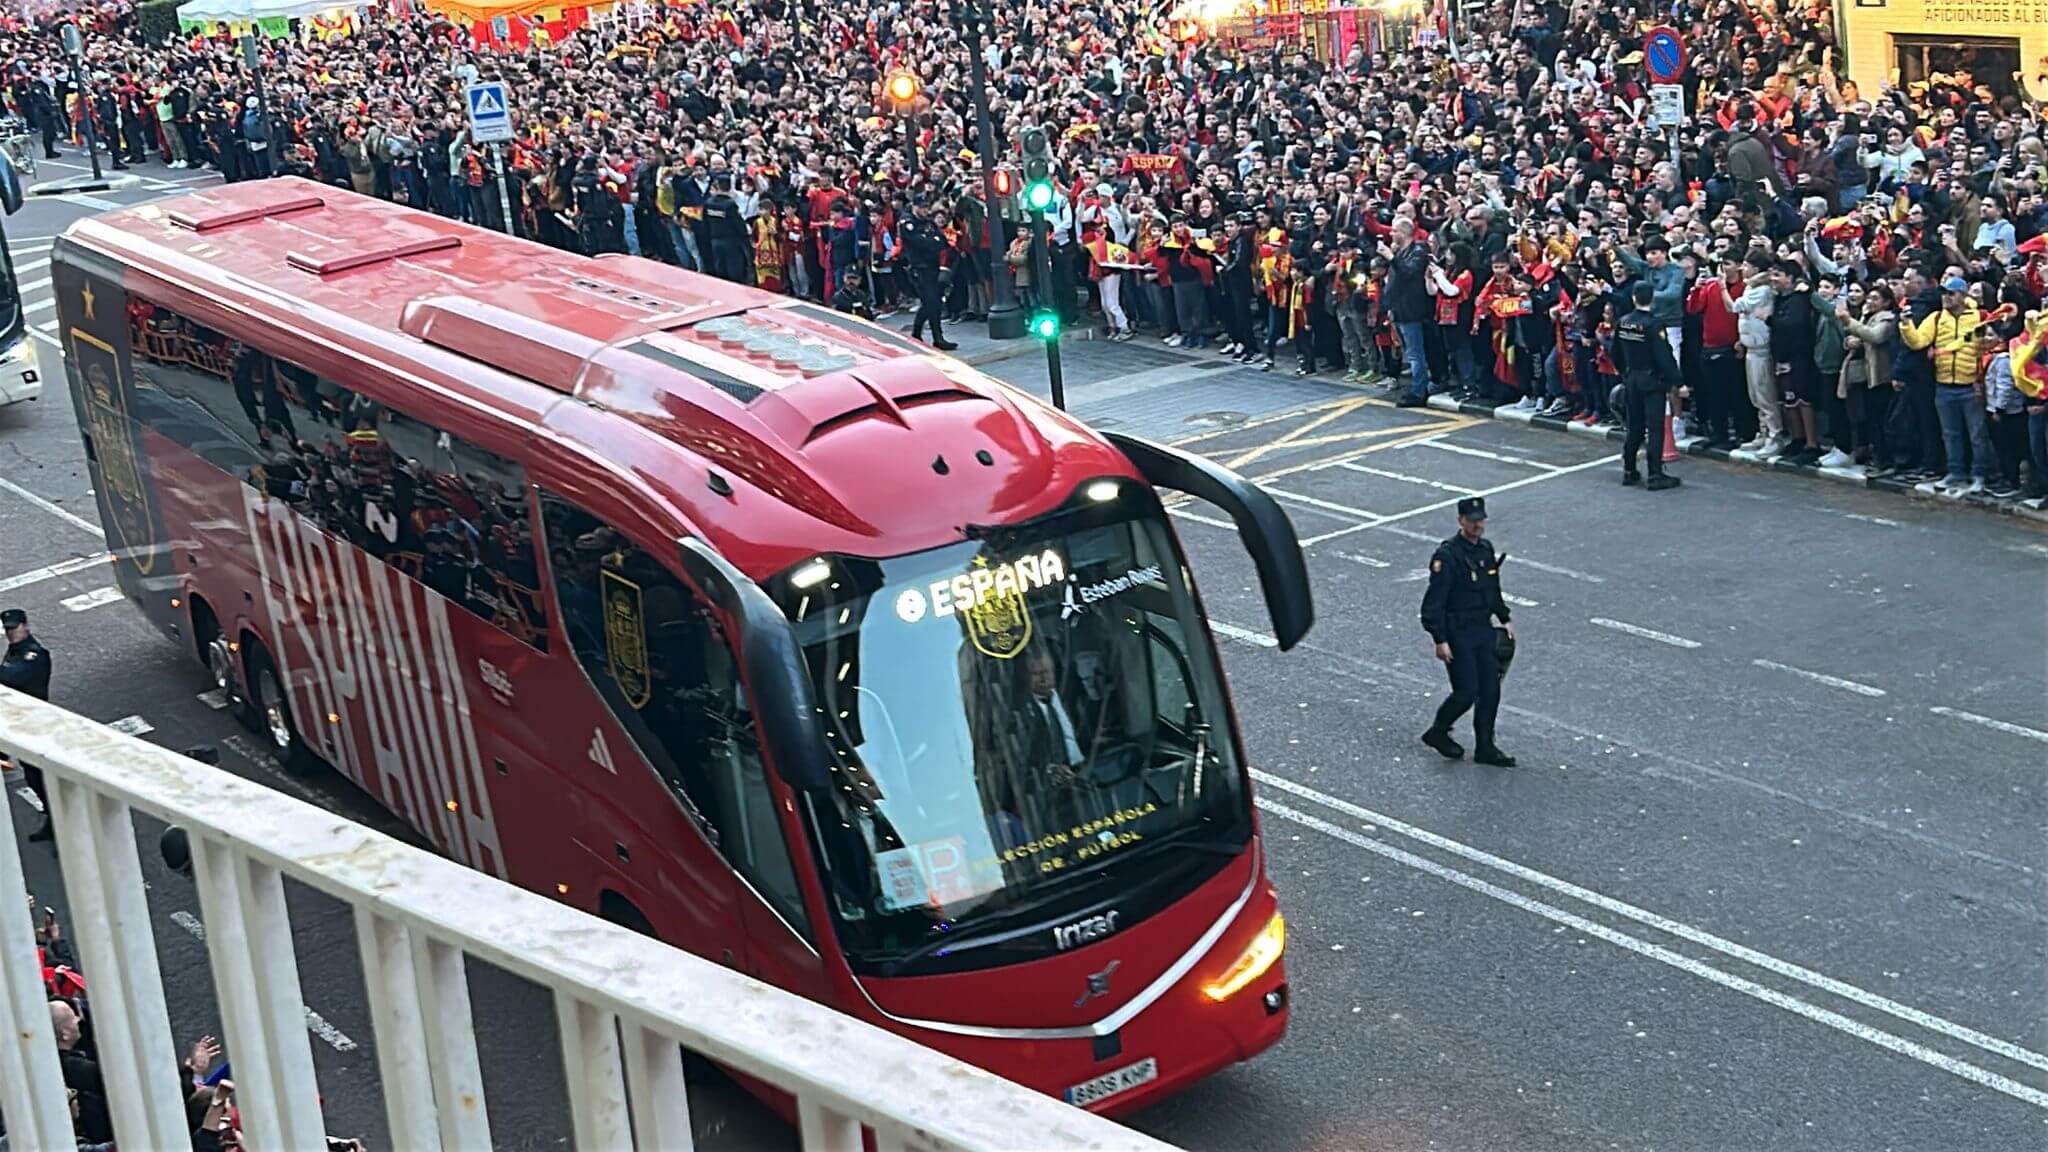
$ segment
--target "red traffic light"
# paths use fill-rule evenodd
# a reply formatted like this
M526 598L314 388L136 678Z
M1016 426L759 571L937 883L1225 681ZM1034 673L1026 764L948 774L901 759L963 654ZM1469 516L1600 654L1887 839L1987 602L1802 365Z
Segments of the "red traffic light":
M993 174L993 185L997 195L1006 197L1016 195L1020 187L1019 178L1015 172L1007 168L997 168Z

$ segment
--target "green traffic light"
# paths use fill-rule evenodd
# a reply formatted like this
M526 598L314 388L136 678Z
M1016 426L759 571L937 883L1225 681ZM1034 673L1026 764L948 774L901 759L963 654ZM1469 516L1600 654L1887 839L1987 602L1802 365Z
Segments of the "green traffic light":
M1052 205L1054 198L1054 189L1051 181L1040 180L1028 183L1023 194L1026 207L1035 211L1044 211Z
M1041 340L1052 341L1059 337L1061 324L1058 313L1048 310L1041 310L1033 314L1030 320L1030 329L1033 335Z

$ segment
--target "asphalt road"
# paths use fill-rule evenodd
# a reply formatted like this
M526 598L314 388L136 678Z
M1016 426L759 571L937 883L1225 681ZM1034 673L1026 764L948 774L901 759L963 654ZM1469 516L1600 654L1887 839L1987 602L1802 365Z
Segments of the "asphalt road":
M1176 507L1177 524L1220 637L1258 783L1270 858L1289 918L1294 1025L1281 1046L1133 1119L1143 1129L1195 1149L2035 1149L2048 1137L2048 905L2042 883L2048 817L2048 534L2011 518L1692 460L1676 493L1621 489L1608 444L1432 411L1395 411L1370 393L1144 346L1071 342L1065 357L1072 406L1095 424L1188 443L1280 491L1309 550L1320 622L1302 649L1272 649L1252 569L1213 509ZM103 549L68 401L58 393L0 414L0 601L27 607L58 660L55 699L101 720L146 724L165 746L216 745L224 767L404 834L343 781L283 776L228 715L207 706L201 670L108 593L109 573L68 563ZM1415 619L1431 542L1451 532L1452 501L1486 492L1522 639L1500 737L1522 764L1509 772L1444 761L1415 741L1445 684ZM337 906L293 889L298 952L332 1130L382 1142L384 1129L352 924ZM473 967L472 989L497 1141L507 1148L567 1143L558 1042L548 998L502 973ZM154 828L139 829L179 1039L219 1029L191 884L157 865ZM5 224L32 308L49 297L34 262L69 218L169 192L151 184L82 201L37 201ZM692 1116L711 1148L789 1146L773 1118L705 1072ZM62 910L60 880L47 845L24 847L31 889ZM1043 360L1029 349L986 370L1042 391ZM18 829L36 817L14 798Z

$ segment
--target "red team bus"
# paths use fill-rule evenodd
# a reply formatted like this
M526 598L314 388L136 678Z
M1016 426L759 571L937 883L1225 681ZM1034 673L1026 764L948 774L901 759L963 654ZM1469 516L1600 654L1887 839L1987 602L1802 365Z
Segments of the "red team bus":
M55 245L51 262L71 389L123 589L156 625L191 650L287 765L331 765L451 856L1084 1106L1122 1112L1276 1043L1288 1018L1283 923L1263 860L1244 755L1210 632L1157 490L1175 488L1227 509L1259 572L1280 647L1292 646L1312 621L1305 565L1288 518L1264 492L1212 464L1167 447L1103 433L887 330L819 307L632 257L584 258L300 179L275 179L208 190L79 221Z

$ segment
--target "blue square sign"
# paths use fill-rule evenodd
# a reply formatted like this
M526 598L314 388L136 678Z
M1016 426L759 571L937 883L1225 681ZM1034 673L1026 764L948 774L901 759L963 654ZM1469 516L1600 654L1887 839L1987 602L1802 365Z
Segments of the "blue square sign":
M492 81L473 84L466 88L466 103L472 143L494 143L509 140L514 136L504 83Z

